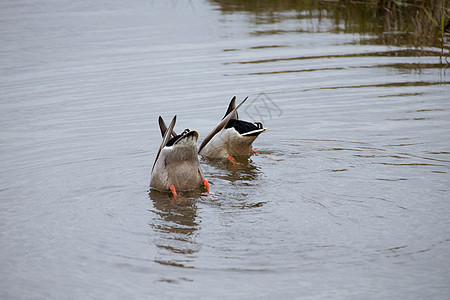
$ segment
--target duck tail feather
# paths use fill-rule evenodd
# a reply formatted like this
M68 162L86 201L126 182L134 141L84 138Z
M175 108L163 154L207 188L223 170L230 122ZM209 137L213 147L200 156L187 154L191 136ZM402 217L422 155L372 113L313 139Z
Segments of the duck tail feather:
M154 168L161 152L162 150L166 145L170 139L171 138L171 134L169 133L172 133L176 122L176 115L175 115L172 120L167 130L165 130L165 133L164 133L162 142L159 148L153 165L152 170L152 172ZM162 121L162 118L161 119ZM162 129L161 130L162 132Z
M167 131L167 127L162 117L160 115L158 120L159 124L162 137L164 138L165 132ZM178 135L172 130L171 135L172 136L174 137Z
M236 114L237 110L248 98L247 96L243 101L236 106L229 112L227 114L222 120L206 137L203 141L199 148L198 153L202 152L201 151L206 145L219 131L223 129L232 117ZM230 103L230 107L235 100L235 97L234 96Z

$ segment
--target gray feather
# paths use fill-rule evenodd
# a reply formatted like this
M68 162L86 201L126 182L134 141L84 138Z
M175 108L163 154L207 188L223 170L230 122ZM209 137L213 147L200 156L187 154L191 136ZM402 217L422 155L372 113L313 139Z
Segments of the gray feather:
M167 131L167 127L162 117L160 115L158 121L159 123L160 129L163 139L166 131ZM177 134L172 130L171 134L173 137L177 136Z
M172 120L169 126L168 130L165 131L162 142L158 150L155 161L153 165L152 170L153 172L153 170L161 152L161 151L168 142L170 140L171 134L169 133L172 133L176 122L176 115L175 115ZM161 119L162 121L162 118Z

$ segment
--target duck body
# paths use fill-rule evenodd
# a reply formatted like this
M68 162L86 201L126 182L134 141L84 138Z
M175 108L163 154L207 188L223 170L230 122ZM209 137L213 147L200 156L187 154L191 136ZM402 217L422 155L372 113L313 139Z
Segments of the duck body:
M170 191L172 185L179 191L185 191L195 189L204 186L204 177L198 160L197 143L199 136L198 131L185 130L181 135L176 135L173 131L175 116L168 130L163 122L164 126L161 126L161 122L162 118L160 116L160 122L161 132L163 135L163 141L158 152L151 174L150 188L161 191Z
M211 158L226 158L229 156L249 156L253 154L253 148L252 144L259 134L266 130L262 127L261 123L255 124L241 120L231 119L224 128L215 135L202 150L200 153L203 156Z
M259 135L267 129L259 122L253 123L238 119L237 109L245 100L237 107L235 105L235 97L233 97L228 108L227 112L221 122L205 139L200 147L199 155L209 158L226 158L238 156L249 156L254 153L252 144Z

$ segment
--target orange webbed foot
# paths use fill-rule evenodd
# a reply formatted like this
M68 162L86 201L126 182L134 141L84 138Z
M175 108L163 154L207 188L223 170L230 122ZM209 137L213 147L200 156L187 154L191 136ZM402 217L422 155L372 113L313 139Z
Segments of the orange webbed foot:
M189 201L189 199L177 194L176 189L174 185L170 185L170 187L169 188L172 193L172 195L170 198L170 203L176 205L186 205Z
M208 180L204 179L203 182L204 185L206 189L206 191L209 195L210 189L209 188L209 184Z
M234 157L232 157L231 155L226 158L234 165L236 165L239 164L235 161Z
M256 154L260 154L260 152L253 150L253 153Z
M179 196L178 195L174 186L175 185L170 185L170 187L169 188L173 195L173 197Z

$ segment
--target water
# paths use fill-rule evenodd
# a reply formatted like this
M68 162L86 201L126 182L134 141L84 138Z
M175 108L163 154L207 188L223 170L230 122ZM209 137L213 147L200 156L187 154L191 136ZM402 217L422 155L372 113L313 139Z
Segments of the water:
M360 38L372 39L371 35L328 30L334 23L328 18L298 18L293 10L281 11L275 21L242 10L227 10L215 2L81 1L3 1L0 5L1 96L0 139L1 174L0 199L0 299L102 299L233 298L396 299L444 299L450 291L450 204L449 200L450 128L449 76L440 62L440 49L359 43ZM242 119L261 121L270 129L254 142L258 154L234 167L226 163L201 161L203 170L211 185L211 195L191 194L188 205L170 205L168 194L148 193L151 166L161 140L157 122L159 114L168 119L178 114L177 132L187 127L198 130L202 139L222 117L232 96L250 99L241 110Z

